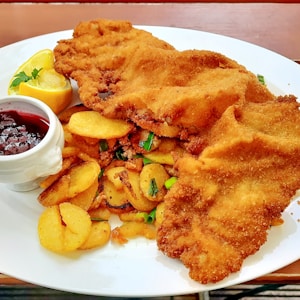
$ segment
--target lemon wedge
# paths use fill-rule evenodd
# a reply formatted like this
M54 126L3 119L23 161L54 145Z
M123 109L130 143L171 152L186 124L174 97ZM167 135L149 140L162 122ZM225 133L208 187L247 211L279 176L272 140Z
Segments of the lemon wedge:
M49 49L45 49L36 53L20 66L14 74L9 83L8 94L12 95L16 94L34 97L44 102L57 114L59 113L71 103L72 99L72 88L70 82L67 78L55 71L54 66L54 58L53 51Z

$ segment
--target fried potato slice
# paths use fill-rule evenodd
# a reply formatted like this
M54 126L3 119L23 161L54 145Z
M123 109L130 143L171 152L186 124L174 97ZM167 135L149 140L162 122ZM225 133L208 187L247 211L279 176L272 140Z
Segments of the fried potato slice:
M41 181L39 185L40 185L41 188L45 189L52 185L53 183L66 173L67 173L67 171L71 166L73 164L76 162L77 158L76 156L71 156L69 157L64 157L63 160L62 164L62 168L58 173L51 175L50 175Z
M134 209L127 196L123 189L116 189L115 185L110 181L108 179L104 179L103 182L103 191L106 197L105 203L108 210L112 212L112 213L119 214L130 211Z
M114 185L117 190L122 190L124 186L122 182L121 181L119 174L122 172L126 171L126 168L122 166L117 167L109 168L109 169L105 171L105 176L107 176L108 180Z
M105 207L97 207L99 208L89 210L88 212L92 220L96 221L100 221L109 220L110 216L111 216L111 212Z
M90 233L92 223L89 214L79 207L70 203L66 202L59 205L60 211L62 218L63 223L67 225L64 228L64 251L72 251L78 248L87 238Z
M68 144L75 146L80 149L79 153L84 153L89 156L95 159L99 159L99 139L90 138L81 136L76 134L71 133L72 135L72 141Z
M81 150L77 147L73 146L65 146L62 151L63 158L72 157L76 157L80 151Z
M167 191L164 185L165 181L170 177L163 166L161 164L153 163L152 164L148 164L144 166L140 174L140 187L143 194L148 200L153 201L163 201L163 199ZM152 186L155 182L155 187L156 191L154 191L154 187Z
M127 196L129 201L135 209L140 210L138 211L148 212L152 210L157 204L156 202L148 200L142 193L141 189L140 188L140 177L139 173L133 171L129 171L127 170L126 174L128 175L124 176L125 173L121 173L123 174L122 181L124 185L124 190Z
M113 119L109 119L104 117L99 113L95 111L84 111L76 113L72 115L68 124L68 128L71 133L76 134L82 136L100 139L106 139L119 138L124 136L130 132L133 128L133 125L125 121L121 120Z
M59 119L61 123L68 123L71 117L74 113L82 111L86 111L89 110L88 108L81 104L73 106L72 106L66 109L59 114Z
M112 241L113 241L119 244L123 244L127 243L129 238L133 238L137 237L142 236L148 239L155 239L156 237L156 230L154 226L153 225L140 222L132 221L133 222L128 222L124 223L120 226L113 229L112 232Z
M132 221L139 222L145 222L145 218L144 217L145 213L141 212L133 211L129 212L125 212L119 215L119 219L124 222L128 222Z
M174 154L177 156L183 153L184 151L185 150L178 145L176 140L167 138L163 138L157 149L154 150L154 151L143 153L144 157L145 157L152 161L156 163L173 166L175 162L174 158Z
M93 222L92 225L90 233L87 239L79 248L81 250L85 250L103 246L109 242L110 238L111 230L109 222L105 221L102 221L98 222Z
M157 205L156 209L156 213L155 224L156 227L160 226L161 222L162 224L163 219L165 206L165 202L161 202Z
M94 161L87 161L79 164L75 166L70 169L70 186L67 192L69 198L71 198L84 191L90 187L95 181L98 177L100 172L100 168L99 164Z
M156 163L162 164L173 165L174 165L174 159L171 153L167 153L161 152L160 150L156 150L148 153L144 153L143 156Z
M69 202L73 204L78 206L87 211L90 208L93 201L96 195L98 187L98 179L96 178L93 184L88 188L82 192L71 198Z
M50 206L58 204L67 201L72 198L88 189L95 181L97 179L100 172L100 166L94 161L89 161L87 162L82 162L69 168L65 175L61 176L60 178L47 188L39 195L38 199L40 203L44 206Z
M92 224L89 214L84 210L77 206L67 202L59 205L48 207L40 216L38 224L38 233L40 242L42 246L51 251L59 253L62 253L74 251L86 241L90 233Z
M47 249L51 251L58 252L63 252L64 246L64 230L58 205L55 205L48 208L41 214L39 219L38 226L38 234L41 245Z
M67 174L62 176L51 185L40 193L38 197L38 200L43 206L48 207L55 205L57 205L65 201L67 201L68 197L67 191L68 191L70 184L70 176L71 175Z

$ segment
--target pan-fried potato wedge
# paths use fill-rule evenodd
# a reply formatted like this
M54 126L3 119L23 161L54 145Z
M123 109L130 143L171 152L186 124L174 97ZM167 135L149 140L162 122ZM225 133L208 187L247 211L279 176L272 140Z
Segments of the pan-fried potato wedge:
M109 239L110 241L110 236L111 230L109 222L105 221L102 221L98 222L93 222L92 225L90 233L87 239L79 248L81 250L85 250L103 246L108 243Z
M86 161L88 162L83 162L75 166L70 169L70 184L69 188L67 192L69 198L71 198L84 191L90 187L95 181L98 177L100 172L100 167L98 163L94 161Z
M68 200L68 194L67 192L69 188L70 184L70 176L71 175L67 174L61 177L51 185L49 187L42 191L40 195L38 196L38 200L43 206L47 207L59 204Z
M72 106L68 108L59 114L59 119L61 123L68 123L70 119L73 114L78 112L90 110L88 108L81 104L73 106Z
M124 190L127 196L129 201L135 209L140 210L138 211L148 212L152 210L157 204L156 202L148 200L142 193L140 187L140 178L139 173L132 171L128 171L127 169L127 172L128 178L124 178Z
M130 212L125 212L119 215L119 219L124 222L128 222L132 221L139 222L145 222L145 219L144 214L146 213L135 212L137 211L134 211Z
M84 161L93 161L97 162L97 159L96 159L92 157L88 154L84 152L80 151L77 156L79 156L77 157Z
M76 249L84 243L90 233L92 223L89 214L79 207L70 203L63 203L59 205L60 211L62 218L63 223L67 225L64 228L65 232L64 233L64 251L72 251Z
M77 159L77 157L73 156L69 156L71 157L67 157L63 158L62 167L62 168L58 173L51 175L50 175L40 182L40 187L45 189L47 188L67 172L71 165L75 163Z
M155 225L157 227L162 223L164 214L165 204L164 202L160 202L157 206L156 208L156 212Z
M121 244L126 243L128 238L143 236L147 238L155 238L156 228L161 222L163 218L163 199L166 193L165 182L174 172L174 162L177 158L176 154L184 150L176 139L154 136L152 143L149 151L140 145L148 140L150 134L149 130L141 130L123 120L109 119L83 106L76 106L67 109L59 116L62 123L65 135L65 145L62 152L63 158L63 167L61 171L46 178L40 185L44 190L38 197L39 202L47 208L40 221L39 230L42 245L55 252L66 252L76 248L82 250L94 248L105 244L111 239ZM65 203L85 212L90 216L90 232L84 241L80 244L82 231L76 227L79 215L69 208L65 209ZM118 215L120 220L124 224L112 231L109 224L109 219L112 214ZM147 224L147 215L151 216L154 208L156 213L155 224ZM46 231L45 224L53 229ZM149 159L151 163L146 165L147 160L145 158ZM74 218L68 221L68 216ZM154 185L154 192L150 192ZM50 237L46 242L46 235ZM63 216L64 212L69 215ZM124 157L120 153L124 153Z
M42 246L51 251L58 252L63 252L64 246L64 238L63 236L64 230L58 205L55 205L48 208L42 213L39 219L38 226L38 232L40 243Z
M140 187L143 194L148 200L153 201L163 201L163 199L167 191L164 185L165 181L169 178L169 176L165 169L162 165L155 163L151 163L153 164L148 164L144 166L140 174ZM153 181L154 180L157 190L155 193L153 190L152 184Z
M143 154L144 156L145 157L153 162L161 164L174 165L174 159L171 153L165 153L158 150L154 150L156 151L145 153Z
M77 135L95 138L102 139L106 139L119 138L124 136L128 134L132 130L133 126L127 122L122 120L113 119L109 119L104 117L99 113L95 111L81 111L83 112L78 112L72 115L68 124L68 128L70 132Z
M47 188L39 195L38 199L41 204L46 207L58 204L67 201L72 198L88 189L97 179L100 172L100 167L97 162L91 161L79 163L68 169L67 173L61 177L51 185Z
M87 137L83 137L79 135L75 134L72 134L72 145L75 146L81 150L78 152L85 153L91 157L98 159L99 157L99 140L97 139L90 139Z
M176 140L168 138L161 138L161 141L159 145L158 150L163 153L168 153L172 151L178 146Z
M38 233L41 245L51 251L62 253L74 251L80 247L87 239L90 233L92 224L89 214L79 207L67 202L59 205L49 207L44 211L40 217L38 225Z
M74 136L68 129L68 127L66 123L64 126L63 124L64 138L65 142L65 146L74 146L75 144L73 136Z
M62 154L63 158L72 157L76 157L80 151L81 150L77 147L73 146L65 146L62 151Z
M120 178L119 174L125 171L126 173L126 168L122 166L118 167L109 168L106 172L105 170L105 174L110 182L113 183L113 184L117 190L122 190L124 186L121 181Z
M90 208L93 201L96 195L96 194L98 187L98 179L96 178L93 184L88 188L82 192L71 198L69 202L73 204L78 206L87 211Z
M129 238L133 238L135 237L142 236L148 239L155 239L156 237L156 228L152 225L140 222L139 222L131 221L133 222L128 222L124 223L120 226L113 229L112 232L112 240L117 243L119 244L123 244L127 243Z
M112 182L107 179L103 179L103 191L106 197L106 201L105 201L107 209L113 213L117 214L121 214L121 213L130 211L134 209L132 205L128 200L126 193L124 193L124 190L118 190Z
M90 216L92 221L100 221L109 220L110 216L111 216L111 212L105 207L97 207L99 208L89 210L88 212Z

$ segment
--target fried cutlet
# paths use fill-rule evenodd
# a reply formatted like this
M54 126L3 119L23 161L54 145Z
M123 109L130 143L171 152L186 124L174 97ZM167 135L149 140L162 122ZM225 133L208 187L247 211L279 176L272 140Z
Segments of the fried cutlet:
M175 163L179 176L178 180L165 197L165 209L163 221L157 232L157 243L160 250L171 257L180 259L190 270L190 277L204 284L222 280L231 273L239 271L245 258L258 251L267 239L268 231L273 221L279 217L300 185L300 122L299 105L293 96L276 98L264 85L260 84L255 75L233 60L217 52L196 50L177 51L167 43L142 30L135 29L129 22L119 21L96 20L80 23L75 29L72 39L59 41L54 50L56 71L77 81L80 99L87 107L100 112L107 117L125 119L160 136L174 137L186 140L191 151Z
M227 107L238 102L250 101L261 102L275 99L264 85L260 84L255 75L233 60L216 52L195 50L177 51L170 45L145 31L134 28L129 22L119 21L96 20L80 23L75 29L72 39L59 41L54 50L55 58L55 70L77 81L80 99L87 107L100 112L107 117L131 120L140 127L147 129L161 136L186 138L191 135L199 134L206 130L219 118Z
M282 212L289 204L292 197L300 186L300 115L299 106L294 97L282 97L275 101L260 103L245 103L229 107L213 127L209 134L208 145L198 158L190 156L181 158L177 163L179 178L165 198L165 207L163 223L158 230L157 241L159 249L172 258L178 258L189 268L191 278L204 284L217 282L240 269L245 258L257 252L266 241L268 233L273 221L279 218Z

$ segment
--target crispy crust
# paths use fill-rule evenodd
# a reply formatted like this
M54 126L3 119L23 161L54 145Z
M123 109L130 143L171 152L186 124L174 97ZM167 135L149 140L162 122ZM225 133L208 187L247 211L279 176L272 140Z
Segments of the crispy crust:
M222 114L227 107L238 102L249 101L260 102L274 99L273 95L262 85L258 81L256 76L234 61L218 53L198 50L177 51L172 46L144 31L133 28L129 22L119 21L96 20L80 23L75 29L73 39L60 41L54 50L56 62L55 67L57 71L77 81L81 101L88 107L99 112L108 117L114 118L129 119L141 127L152 131L161 136L177 137L184 137L202 132L211 126Z
M274 220L280 217L282 212L289 204L292 197L300 186L300 127L294 124L300 124L300 117L299 106L294 97L286 97L284 101L257 103L247 103L240 105L234 105L228 108L209 133L208 145L198 158L190 156L180 159L177 163L179 171L179 179L165 199L165 212L163 222L158 231L157 241L159 249L170 257L179 258L190 270L190 277L202 283L217 282L240 269L245 258L257 252L266 241L268 232Z

